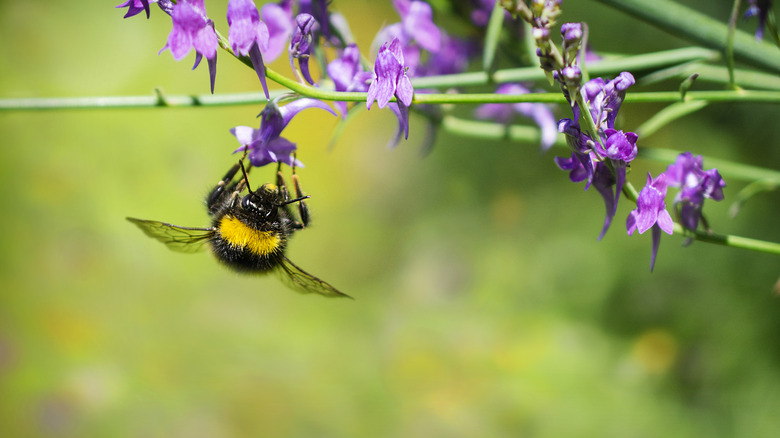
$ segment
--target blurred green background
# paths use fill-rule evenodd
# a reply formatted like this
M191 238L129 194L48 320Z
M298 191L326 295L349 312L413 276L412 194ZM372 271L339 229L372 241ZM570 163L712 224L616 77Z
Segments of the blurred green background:
M353 302L292 294L273 277L244 277L220 267L208 254L180 255L143 236L124 216L162 220L195 227L208 224L201 198L235 160L231 126L257 124L258 106L222 108L78 110L0 113L3 153L0 165L0 387L0 436L230 437L235 436L373 436L684 437L777 436L780 402L780 302L773 292L780 273L777 257L700 243L683 248L681 236L664 236L654 274L649 273L650 235L627 237L623 225L630 206L623 201L610 232L598 243L605 208L598 194L573 184L535 144L465 140L441 132L431 154L421 155L425 124L413 116L410 139L392 150L385 147L397 124L390 111L363 112L329 152L328 143L337 119L319 111L304 111L285 131L308 166L299 172L314 215L314 227L295 236L287 254L298 264L357 298ZM149 95L156 86L173 95L208 92L207 66L190 71L193 55L177 64L167 52L157 56L170 29L169 20L154 6L151 21L139 16L124 21L113 2L0 2L0 97ZM639 146L672 148L774 168L780 165L778 108L771 105L718 104L669 126ZM596 50L634 53L688 45L594 2L566 2L565 21L588 21ZM734 219L727 219L728 202L746 183L729 179L725 201L704 206L712 226L719 232L778 241L778 194L759 195ZM389 2L337 1L332 5L347 16L365 56L378 26L398 20ZM258 91L255 73L220 53L216 92ZM651 104L624 104L622 127L630 131L660 108ZM687 2L726 22L731 2ZM661 172L663 164L640 162L628 178L641 188L646 171ZM218 28L226 32L225 1L206 2ZM273 179L273 169L255 169L254 178ZM285 58L272 66L289 75Z

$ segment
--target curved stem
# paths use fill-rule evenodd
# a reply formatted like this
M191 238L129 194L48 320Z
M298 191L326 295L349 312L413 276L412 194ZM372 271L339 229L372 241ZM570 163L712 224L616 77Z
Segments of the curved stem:
M593 76L630 71L651 70L696 61L716 60L720 55L714 51L698 47L686 48L662 51L640 55L613 57L593 62L588 64L588 71ZM415 88L445 88L484 85L495 83L520 82L525 81L546 80L544 72L537 66L532 67L517 68L497 70L491 75L485 72L473 72L439 76L413 78L412 82Z
M669 0L597 0L601 2L666 30L700 44L722 52L727 50L728 25L697 11ZM767 42L758 41L751 35L737 29L734 33L733 50L735 58L760 68L766 69L775 73L780 72L780 57L777 47Z

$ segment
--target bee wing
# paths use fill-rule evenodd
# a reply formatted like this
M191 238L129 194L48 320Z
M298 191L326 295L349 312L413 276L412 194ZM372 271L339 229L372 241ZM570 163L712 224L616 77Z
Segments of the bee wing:
M204 244L215 234L216 230L212 228L182 227L158 221L144 220L135 218L127 217L127 220L138 226L146 235L155 239L165 244L172 250L179 252L191 253L196 252L202 249Z
M276 271L283 282L289 287L297 292L305 294L314 293L329 297L342 297L353 298L341 292L328 283L308 273L293 263L287 257L283 256Z

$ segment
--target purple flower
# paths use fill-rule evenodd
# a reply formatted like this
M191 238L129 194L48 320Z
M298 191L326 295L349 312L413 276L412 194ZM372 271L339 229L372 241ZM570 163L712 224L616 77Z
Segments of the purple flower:
M146 12L147 19L150 18L150 13L149 0L127 0L125 3L115 6L115 8L119 8L128 7L128 11L123 18L128 18L132 16L136 15L142 11ZM157 0L152 0L150 1L154 2Z
M595 170L595 163L591 155L591 146L592 140L580 130L578 123L570 119L561 119L558 123L558 131L564 133L568 145L572 152L571 158L567 159L556 157L554 159L559 168L570 171L570 180L573 182L587 181L585 188L586 191L592 182Z
M471 21L478 27L485 27L489 24L489 19L492 13L496 0L472 0L473 10L470 14Z
M509 124L517 114L533 119L539 126L541 130L541 147L543 151L547 151L556 140L558 133L558 126L551 110L545 104L521 102L512 104L500 104L496 103L480 105L476 110L476 117L482 119L492 119L504 124ZM513 84L509 83L500 86L496 91L497 94L517 95L529 93L529 90L518 84Z
M374 74L374 79L369 87L367 95L367 107L369 110L375 99L379 107L383 109L394 95L407 107L410 105L413 97L413 88L411 82L407 76L400 41L397 39L393 39L389 46L385 42L380 49L375 62Z
M357 92L365 92L368 88L367 81L373 78L373 74L364 70L360 62L360 53L356 43L351 43L342 51L341 56L330 62L327 67L327 71L328 75L334 83L336 91ZM347 106L346 102L341 101L334 103L337 107L343 116L346 116Z
M328 0L300 0L300 13L310 14L320 26L321 31L326 40L330 40L332 35L330 29L330 16L328 12Z
M169 48L175 60L181 60L194 48L197 54L193 70L197 67L203 56L207 58L210 76L211 91L213 94L216 72L216 61L217 39L212 20L208 19L205 8L204 0L180 0L174 7L171 14L173 25L165 46L161 49L160 53Z
M434 53L440 49L442 37L441 32L432 20L432 11L431 6L426 3L421 1L399 0L393 0L393 4L401 17L404 35L408 36L408 42L414 41L424 49Z
M684 227L691 230L697 230L699 221L702 217L703 199L708 198L718 201L724 199L723 188L726 184L716 169L703 171L703 156L695 156L690 152L686 152L679 155L675 163L668 166L666 173L669 186L681 188L674 200L675 210L679 220Z
M615 118L625 96L626 90L635 82L633 77L629 72L624 72L608 83L599 77L584 84L581 91L588 105L590 112L599 131L599 139L594 139L582 132L578 123L574 121L579 119L580 113L579 105L573 102L574 119L562 119L558 124L559 131L566 134L567 143L573 151L571 159L556 158L556 162L561 169L570 171L570 180L575 181L587 180L586 190L592 181L604 198L607 211L604 227L599 238L602 238L616 213L618 201L625 181L627 164L637 156L637 135L630 132L626 133L614 129ZM604 157L609 159L612 171L603 161ZM572 74L572 81L576 82L576 70ZM571 88L566 98L570 99L573 95ZM567 68L563 68L563 74L568 77ZM605 176L606 172L612 174L610 179Z
M577 59L577 57L582 39L584 34L581 23L564 23L561 27L561 31L563 39L562 48L563 53L565 56L565 62L567 66L573 65Z
M411 104L414 92L411 82L407 76L400 42L397 38L392 40L389 47L386 43L381 46L375 62L374 73L374 78L369 87L367 94L367 106L369 110L375 99L380 108L384 108L393 96L397 97L399 119L400 125L404 127L405 138L408 138L408 108Z
M601 240L609 228L616 213L617 204L620 194L620 190L613 191L612 187L616 185L616 177L603 161L594 163L593 180L593 185L601 195L605 202L606 214L603 228L597 240Z
M408 137L408 108L402 104L393 102L392 102L387 105L395 115L398 120L398 126L395 137L388 143L388 147L394 148L400 142L401 134L403 134L406 140Z
M269 32L267 26L260 19L259 13L252 0L230 0L227 9L227 19L229 26L229 41L235 54L249 57L261 83L267 99L270 100L265 74L264 62L261 51L268 49Z
M650 270L653 270L658 248L660 243L660 231L662 230L671 236L673 229L673 223L670 215L666 209L664 198L665 198L667 191L666 175L662 172L654 181L648 172L647 182L646 186L640 191L637 201L637 208L631 211L627 219L626 223L628 235L632 235L635 230L642 234L647 230L652 228L652 253Z
M476 54L478 49L473 42L455 37L450 36L442 31L442 42L440 50L430 53L426 61L417 68L414 72L415 76L429 76L455 74L463 72L467 69L470 57Z
M596 149L601 155L609 158L613 168L615 176L615 186L616 200L619 196L625 183L627 163L631 161L637 156L638 150L636 144L638 138L637 134L632 132L624 133L610 128L604 131L604 135L606 136L605 149L600 147L597 143ZM615 202L612 215L616 214L617 202Z
M758 25L755 34L755 38L758 40L762 40L765 26L771 6L771 0L747 0L749 5L745 13L744 18L747 19L757 15L758 19Z
M128 11L123 18L128 18L138 14L142 11L145 11L147 18L150 18L150 4L157 3L160 9L170 16L173 8L173 2L169 0L129 0L124 3L116 6L116 8L121 8L128 7Z
M309 84L315 84L310 74L308 65L312 42L314 37L314 31L318 28L318 24L312 15L303 13L296 16L296 28L291 39L289 47L289 58L291 69L295 71L293 59L298 59L299 67L304 78Z
M614 128L614 123L619 109L625 97L626 91L629 87L635 83L634 77L628 72L623 72L618 76L606 83L602 78L596 78L589 81L583 85L583 90L592 116L596 125L600 129L605 129ZM579 113L577 108L576 114L575 121L578 117Z
M604 155L614 161L630 162L637 156L638 150L636 144L638 138L637 134L630 132L626 133L613 129L607 129L604 133L606 137L605 149L602 149Z
M265 58L267 62L272 62L284 51L287 46L287 42L296 26L295 20L293 18L290 0L282 0L279 4L269 3L265 4L261 9L262 20L266 23L269 33L268 49L265 53Z
M561 75L558 75L557 71L553 73L553 78L562 82L566 86L565 89L567 100L570 100L570 104L572 104L570 96L577 96L580 91L582 79L582 74L581 70L577 65L564 67L561 71ZM573 105L575 114L580 115L577 107Z
M441 49L443 34L432 21L432 10L429 4L420 1L400 0L393 0L394 5L401 18L401 22L388 25L381 30L374 39L375 44L396 39L400 40L400 46L409 76L414 76L422 55L421 48L435 54Z
M291 166L304 167L301 162L293 158L292 154L296 149L296 145L285 138L280 137L281 133L294 116L304 109L309 108L320 108L336 115L328 105L319 100L307 98L301 98L281 107L278 106L276 100L268 103L262 112L260 129L256 129L246 126L238 126L230 130L242 146L233 153L248 150L251 165L258 167L275 162L285 163Z

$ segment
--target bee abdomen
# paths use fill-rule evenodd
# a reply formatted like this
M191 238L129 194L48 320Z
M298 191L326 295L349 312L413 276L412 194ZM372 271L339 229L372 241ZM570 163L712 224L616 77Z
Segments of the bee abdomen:
M285 241L277 231L261 231L248 226L235 217L227 215L218 221L217 227L218 232L214 237L212 244L215 255L223 262L230 266L241 270L258 271L264 271L272 269L283 252Z

